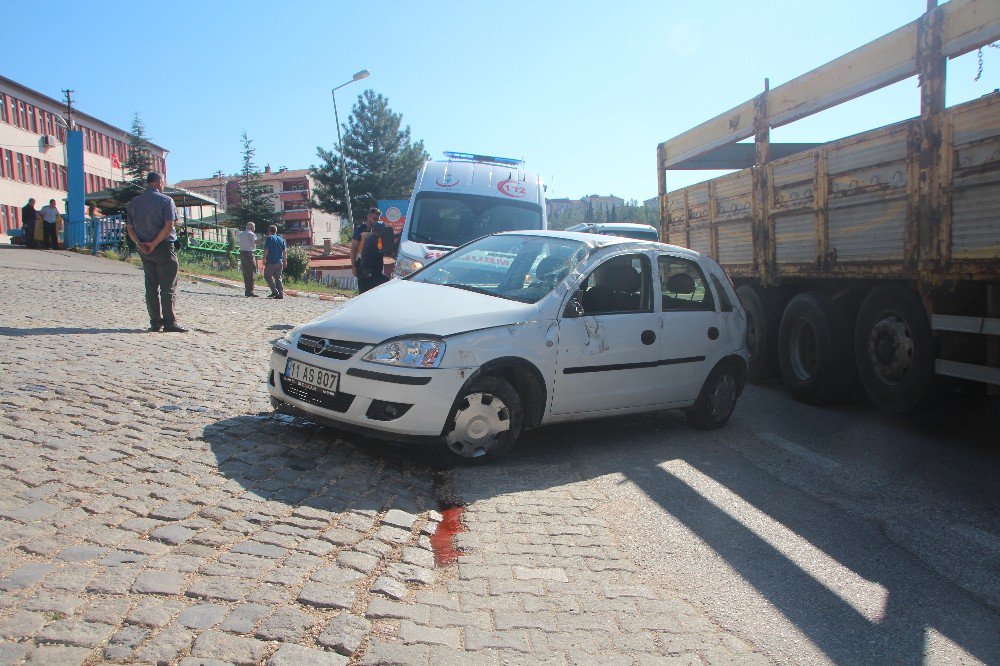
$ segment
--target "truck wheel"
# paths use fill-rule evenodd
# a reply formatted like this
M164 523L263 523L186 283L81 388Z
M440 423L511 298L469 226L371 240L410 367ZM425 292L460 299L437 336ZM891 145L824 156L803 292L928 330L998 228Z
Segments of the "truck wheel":
M934 337L923 306L917 294L907 288L896 285L884 285L873 288L863 301L858 315L854 338L855 353L860 378L870 398L881 408L898 413L909 412L919 407L930 392L934 377Z
M736 292L747 315L747 345L750 355L750 359L747 371L748 381L754 381L772 376L776 367L776 342L779 320L778 311L772 299L764 297L757 288L749 285L741 285Z
M847 398L855 378L852 348L851 323L853 319L850 306L846 298L832 299L818 292L807 292L796 295L788 304L781 319L778 340L778 358L784 385L797 401L816 405L832 403Z
M486 376L478 379L464 389L456 404L448 421L449 430L440 440L432 445L435 456L445 465L485 464L506 454L518 439L523 423L523 407L519 395L510 383L498 377Z

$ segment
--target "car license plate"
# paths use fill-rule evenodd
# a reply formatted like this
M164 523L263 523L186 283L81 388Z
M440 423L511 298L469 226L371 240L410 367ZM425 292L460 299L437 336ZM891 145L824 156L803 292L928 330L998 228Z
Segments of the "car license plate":
M335 395L338 389L339 379L339 373L327 370L291 359L286 363L285 378L310 387L331 395Z

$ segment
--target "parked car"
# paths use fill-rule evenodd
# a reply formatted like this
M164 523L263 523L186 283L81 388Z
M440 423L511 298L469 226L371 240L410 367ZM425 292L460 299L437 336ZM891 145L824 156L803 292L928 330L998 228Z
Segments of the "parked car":
M629 223L581 223L567 228L566 231L571 231L616 236L659 242L659 233L655 227L647 224Z
M522 231L493 235L468 243L402 280L394 280L368 292L293 330L273 345L268 382L272 405L281 412L300 415L341 428L403 441L426 441L446 463L480 463L506 454L523 429L554 423L665 409L684 409L694 426L714 429L727 421L744 386L747 365L745 315L727 276L714 261L696 252L673 246L589 234L548 231Z

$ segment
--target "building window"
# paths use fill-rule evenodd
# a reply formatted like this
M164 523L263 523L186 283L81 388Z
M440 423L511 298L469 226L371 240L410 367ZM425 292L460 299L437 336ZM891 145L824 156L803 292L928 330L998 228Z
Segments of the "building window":
M37 114L37 109L33 106L29 105L27 108L30 126L33 133L38 133L38 128L36 116Z
M43 184L41 173L41 163L39 158L33 158L34 166L34 175L36 184L41 185Z
M47 161L45 163L45 183L46 187L52 188L52 182L51 163Z
M13 159L11 150L4 150L3 152L5 171L5 176L11 179L15 179L13 164Z
M7 96L0 92L0 120L6 123L9 123L9 119L7 107Z
M19 153L17 155L17 180L20 182L26 182L25 174L24 169L24 156Z
M6 232L12 228L9 222L8 213L8 207L5 205L0 205L0 230L4 231Z

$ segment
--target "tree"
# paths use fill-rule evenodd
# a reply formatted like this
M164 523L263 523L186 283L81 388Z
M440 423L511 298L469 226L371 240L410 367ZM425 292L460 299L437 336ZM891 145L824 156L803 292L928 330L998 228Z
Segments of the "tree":
M357 98L347 123L343 125L343 154L317 147L317 155L323 163L310 169L316 183L310 205L330 213L346 214L340 158L345 160L353 214L356 219L364 219L364 211L375 203L377 198L387 196L408 196L412 191L415 176L423 162L430 158L421 141L411 142L410 126L401 129L402 116L392 112L385 97L368 88Z
M123 209L132 199L146 190L146 178L152 167L151 141L147 135L139 114L135 112L131 130L128 134L129 145L126 158L122 165L125 176L121 185L113 189L113 197L120 202Z
M595 217L594 212L593 203L592 199L588 198L587 201L587 206L586 210L584 214L584 223L591 223L595 222Z
M283 217L281 212L274 209L274 195L270 187L263 185L261 173L254 161L255 151L252 141L244 130L241 137L243 144L243 164L239 179L239 201L229 208L230 221L238 228L243 228L249 222L253 222L260 232L266 232L269 225L275 225L280 227Z

